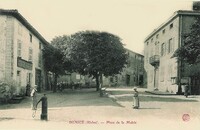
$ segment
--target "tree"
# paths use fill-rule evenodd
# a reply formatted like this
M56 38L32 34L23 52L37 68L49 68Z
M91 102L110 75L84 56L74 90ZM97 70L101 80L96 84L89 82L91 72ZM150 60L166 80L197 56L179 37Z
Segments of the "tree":
M188 33L183 34L182 38L183 40L182 46L176 50L176 51L172 57L177 57L179 63L182 64L188 64L187 69L192 69L196 68L197 63L199 63L200 61L200 16L196 16L196 18L193 24L191 25L190 30ZM178 93L181 93L181 85L179 82ZM197 71L196 69L195 72ZM195 74L194 72L193 74Z
M183 35L183 45L179 48L177 50L174 54L173 57L177 57L179 61L180 60L183 61L191 65L196 64L200 62L199 57L200 59L200 16L198 16L195 21L194 24L192 24L190 28L190 32Z
M64 54L57 48L56 48L51 45L46 45L43 50L43 53L44 65L47 70L46 69L47 73L49 71L53 73L54 75L54 79L53 92L56 92L57 79L59 75L61 75L65 74L65 70L67 70L67 67L69 63L67 62L65 62L64 58Z
M70 36L64 35L62 36L56 37L51 41L51 45L59 50L63 57L62 60L63 60L62 62L64 63L66 71L71 72L72 72L72 67L71 62L69 56L70 51L71 53L72 44L72 40Z
M86 75L93 76L96 80L97 92L99 89L99 84L100 80L102 83L102 76L112 76L121 72L126 63L127 57L126 51L122 44L121 39L117 36L106 32L92 31L82 31L71 35L71 39L70 42L73 43L70 52L70 60L73 65L73 70L78 73L82 75Z

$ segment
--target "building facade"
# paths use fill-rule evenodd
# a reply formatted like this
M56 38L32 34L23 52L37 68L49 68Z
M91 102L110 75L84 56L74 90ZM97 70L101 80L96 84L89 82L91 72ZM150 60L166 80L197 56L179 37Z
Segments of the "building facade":
M197 87L200 83L200 78L195 77L194 79L192 72L193 69L191 67L187 66L187 64L177 60L176 58L172 58L172 56L177 49L183 45L183 35L190 32L190 28L191 26L194 22L196 17L200 16L200 12L195 10L187 11L180 10L180 11L175 12L172 17L171 17L156 29L145 39L144 46L144 67L147 73L147 83L148 89L153 90L158 90L166 92L175 93L179 91L184 92L184 87L183 89L182 83L183 83L185 79L190 85L190 90L191 94L195 94L193 93L199 94L200 90L199 86ZM200 70L196 68L195 72L196 71Z
M146 87L145 83L146 83L145 79L144 62L144 56L127 49L128 59L127 61L128 63L121 73L114 76L110 76L108 77L103 76L103 86L109 87L109 86L113 87L124 86L135 86ZM58 82L64 82L69 84L73 82L74 83L80 83L87 87L88 86L92 87L96 86L96 81L92 77L84 76L83 76L77 73L72 73L64 76L60 76L58 79Z
M104 77L103 81L104 85L109 86L136 86L145 87L145 79L144 62L144 56L142 55L127 49L128 58L127 62L128 62L126 66L121 73L122 74L114 75L116 76L111 76L107 78Z
M42 50L45 44L49 44L48 43L27 21L17 10L6 10L0 9L0 64L0 80L5 80L3 79L16 81L18 85L17 91L18 91L23 87L25 88L28 83L31 86L37 85L39 90L43 89L45 85L44 77L45 77L44 67L42 57Z

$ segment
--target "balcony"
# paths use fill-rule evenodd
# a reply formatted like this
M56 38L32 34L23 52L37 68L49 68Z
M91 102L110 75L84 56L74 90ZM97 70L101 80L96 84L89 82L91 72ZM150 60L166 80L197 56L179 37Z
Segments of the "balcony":
M159 55L154 55L149 58L149 63L153 66L159 66L159 64L160 60Z

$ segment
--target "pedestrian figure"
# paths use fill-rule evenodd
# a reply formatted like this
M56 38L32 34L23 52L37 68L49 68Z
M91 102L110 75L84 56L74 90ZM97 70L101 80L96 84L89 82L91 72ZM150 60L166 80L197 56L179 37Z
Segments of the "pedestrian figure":
M184 94L186 98L188 97L189 89L189 85L187 84L186 83L185 88Z
M32 110L36 110L37 109L36 104L37 106L37 93L36 95L37 89L37 85L35 85L32 90L31 92L32 102Z
M134 87L133 101L133 109L138 109L139 107L139 94L136 87Z
M26 96L30 96L30 84L28 83L26 87Z

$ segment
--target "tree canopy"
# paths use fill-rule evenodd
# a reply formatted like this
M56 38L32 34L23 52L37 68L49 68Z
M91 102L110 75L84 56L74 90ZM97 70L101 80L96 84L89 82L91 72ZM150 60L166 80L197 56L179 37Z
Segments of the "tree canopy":
M199 16L197 17L196 18L194 24L192 24L190 28L190 32L183 35L183 45L179 48L177 50L174 54L173 57L177 57L179 60L184 61L189 64L192 65L200 62L199 57L200 59L200 16Z
M88 75L96 78L97 90L99 89L99 81L103 82L102 81L102 76L112 76L121 72L125 65L127 60L127 56L125 48L124 48L120 38L117 36L106 32L92 31L83 31L70 35L72 36L65 36L67 35L57 37L53 39L50 46L46 47L45 52L44 50L44 55L46 59L46 67L51 71L57 74L63 74L63 70L67 70L69 72L76 72L82 75Z
M49 71L53 73L54 75L54 82L53 91L56 92L56 89L57 79L59 75L64 75L67 70L68 72L71 68L71 64L70 61L65 58L65 56L63 52L62 52L60 48L61 48L61 45L60 45L63 42L57 42L61 39L59 38L55 38L51 43L51 45L46 45L43 50L43 54L44 64L45 67L47 72ZM61 43L59 44L56 43Z
M97 88L98 91L99 83L99 77L102 77L102 75L107 76L111 76L117 74L119 74L122 70L126 63L127 57L125 48L124 48L120 38L117 36L106 32L92 31L81 31L83 32L79 32L72 35L71 36L72 47L70 51L70 60L73 66L73 70L83 75L88 75L92 76L96 78Z
M47 45L43 50L44 63L45 67L48 70L46 71L50 71L57 74L64 74L63 71L64 66L63 63L63 56L59 49L56 48L50 45Z

